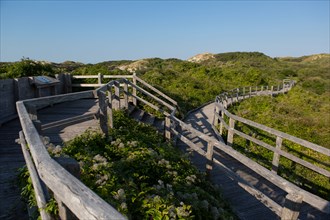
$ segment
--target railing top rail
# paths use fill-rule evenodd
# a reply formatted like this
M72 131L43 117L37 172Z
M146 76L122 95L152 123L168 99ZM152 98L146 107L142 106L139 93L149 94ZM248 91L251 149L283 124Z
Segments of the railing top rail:
M84 92L80 92L65 94L63 94L51 96L42 97L38 98L28 99L18 102L22 102L26 105L31 105L36 106L37 109L45 107L51 105L68 101L72 101L87 98L94 98L94 96L93 91L82 91Z
M225 109L223 105L219 103L215 103L215 105L221 109L225 114L227 116L235 120L254 127L267 132L270 134L272 134L300 145L305 147L316 151L325 155L330 156L330 149L321 146L302 139L288 134L277 130L266 126L255 122L238 116L231 113L227 110Z
M157 89L151 86L146 82L140 78L136 76L135 77L137 81L138 81L149 88L149 89L153 89L152 90L160 95L169 101L174 105L176 106L178 105L176 101L171 98L163 93Z
M127 219L86 186L67 171L51 158L42 142L38 133L30 118L25 106L25 101L20 101L16 103L19 117L23 131L36 167L42 180L46 183L47 187L51 189L58 197L78 218L83 219Z
M133 75L102 75L103 78L117 79L124 78L133 78ZM81 79L96 78L96 79L100 76L96 75L72 75L72 78L77 79Z

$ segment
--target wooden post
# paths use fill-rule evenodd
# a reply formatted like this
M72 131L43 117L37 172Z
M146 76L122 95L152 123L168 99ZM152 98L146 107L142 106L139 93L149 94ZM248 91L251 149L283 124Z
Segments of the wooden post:
M120 108L120 84L116 81L114 81L115 91L115 103L116 101L114 108L115 110L119 110Z
M252 88L253 87L249 87L249 96L251 99Z
M272 164L272 172L277 174L279 164L280 154L279 154L276 152L274 152ZM278 136L277 135L276 142L276 150L281 150L282 142L282 138Z
M108 86L108 104L107 102L108 106L108 110L109 126L111 128L113 128L113 117L112 102L112 86Z
M108 119L107 112L106 98L106 94L102 91L98 90L97 93L99 101L99 113L100 127L103 133L107 136L108 136L108 127L107 123Z
M74 176L79 179L80 177L80 166L78 162L74 159L73 158L59 157L55 157L54 160L58 163L65 169ZM78 219L70 210L55 194L54 196L58 204L58 209L59 213L58 214L61 220L71 220Z
M245 87L243 87L243 99L245 99Z
M272 85L271 87L271 96L273 96L273 89L274 89Z
M170 132L171 126L171 121L169 117L166 117L165 120L165 138L168 140L172 139L171 138L171 130Z
M237 88L236 99L237 97L237 102L239 102L239 88Z
M231 118L229 120L229 126L227 140L227 144L228 146L232 146L233 144L234 129L235 125L235 120Z
M136 73L133 73L133 83L136 87L137 86ZM135 87L133 87L133 96L137 96L137 91ZM133 97L133 105L136 106L137 105L137 101L135 97Z
M303 198L301 195L297 194L288 194L285 199L284 206L282 209L281 218L281 220L295 220L298 218Z
M219 132L221 136L223 133L223 126L224 128L223 123L221 120L220 125L220 127ZM221 116L223 120L225 115L224 111L221 111Z
M98 83L100 87L102 84L103 75L100 73L98 73Z
M126 80L125 79L124 86L124 103L126 104L124 104L126 109L128 109L128 85Z
M37 204L39 208L41 218L45 220L51 219L51 216L44 209L45 207L46 209L48 192L45 192L44 189L42 180L41 180L33 162L29 152L27 149L27 146L24 135L22 131L20 131L19 134L21 146L25 161L30 174L30 178L31 178L34 191Z
M216 105L214 105L214 111L213 124L215 127L218 126L219 120L216 115L215 113L218 113L219 115L219 111Z
M215 145L211 142L208 142L207 148L206 159L207 157L206 167L206 171L209 176L211 171L212 170L213 162L213 145Z
M65 75L65 93L71 93L72 91L72 86L71 75L68 73L63 74Z
M40 136L41 132L41 122L42 121L38 120L37 115L37 110L35 105L27 105L26 107L29 114L30 118L33 123L39 134Z

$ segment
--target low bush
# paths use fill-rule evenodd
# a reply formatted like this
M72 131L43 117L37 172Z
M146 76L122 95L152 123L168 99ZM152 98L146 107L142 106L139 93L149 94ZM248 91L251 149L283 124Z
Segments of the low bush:
M115 112L114 121L115 128L110 131L110 141L96 131L89 131L67 143L63 149L63 153L75 158L81 164L81 178L84 183L98 194L106 201L111 204L130 219L235 219L228 205L222 197L221 190L206 180L205 174L201 173L193 166L185 155L162 138L153 127L139 123L129 118L122 112Z

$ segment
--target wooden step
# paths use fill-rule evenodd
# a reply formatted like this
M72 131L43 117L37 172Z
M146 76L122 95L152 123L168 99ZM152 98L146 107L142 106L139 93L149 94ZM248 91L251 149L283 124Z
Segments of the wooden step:
M153 124L155 120L155 116L151 115L152 114L145 113L142 119L142 122L150 125L154 125Z
M128 111L128 115L131 115L134 110L135 110L135 106L133 104L129 103L127 111Z
M136 108L133 112L132 111L131 117L138 121L142 121L141 120L145 112L142 110Z

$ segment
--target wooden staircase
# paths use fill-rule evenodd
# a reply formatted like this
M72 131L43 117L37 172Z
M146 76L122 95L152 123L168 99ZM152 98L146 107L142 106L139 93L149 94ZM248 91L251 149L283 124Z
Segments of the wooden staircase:
M226 140L229 144L233 136L239 134L234 128L233 118L237 120L243 120L225 111L228 104L241 100L240 96L247 97L258 95L274 95L286 92L288 88L283 84L283 88L278 87L276 92L272 86L270 91L264 91L263 87L254 89L250 88L248 94L246 89L231 91L218 99L224 101L224 105L214 102L217 109L203 112L192 119L188 117L183 121L176 117L177 103L158 90L134 75L130 82L127 76L120 76L121 80L115 80L103 85L100 79L97 90L56 96L35 100L19 101L17 105L24 134L21 139L28 142L31 154L35 162L35 167L41 180L50 188L60 201L67 205L67 208L80 218L112 219L115 215L118 219L125 219L108 204L95 195L79 181L69 174L51 159L39 139L39 134L36 128L38 121L29 107L33 106L38 110L50 105L56 105L59 109L54 111L54 121L50 121L46 124L41 124L41 128L50 132L62 139L68 134L73 137L72 129L63 130L63 137L56 129L65 124L68 125L72 120L81 121L96 116L98 120L93 120L92 126L96 126L101 129L104 134L108 136L108 128L113 126L113 109L126 108L130 117L140 122L152 125L170 141L175 142L180 149L191 152L191 161L202 171L206 171L215 183L222 186L224 191L224 196L230 200L236 214L242 219L285 219L286 214L292 215L291 219L296 219L299 214L299 219L328 219L330 203L305 191L275 174L236 151L219 139L212 127L215 121L213 117L217 117L217 122L221 121L223 127L229 128L231 139ZM91 104L83 118L75 116L59 119L64 115L61 110L66 109L69 102L78 112L82 107L77 108L75 103L82 104L83 100L87 101L83 105ZM163 118L159 118L137 107L141 104L146 105L163 114ZM222 111L231 117L228 126L222 116ZM330 154L320 146L316 146L318 151ZM305 208L306 203L309 207L313 206L319 209L315 211L309 208ZM267 181L275 186L268 189ZM256 173L260 176L250 177L250 173ZM292 205L302 205L301 210ZM40 114L38 119L45 122ZM277 193L276 187L283 188ZM90 99L95 102L91 103L85 99ZM243 121L252 124L247 119ZM298 194L297 200L292 200ZM327 175L328 171L321 171ZM82 203L72 202L78 200ZM304 196L302 201L301 197L302 193ZM77 124L76 127L83 128ZM283 136L281 132L276 133ZM267 180L263 183L263 178Z
M138 108L131 104L129 104L128 111L129 116L134 119L142 123L144 123L152 126L160 133L164 133L164 128L165 124L164 119L158 118L150 113L147 112Z

